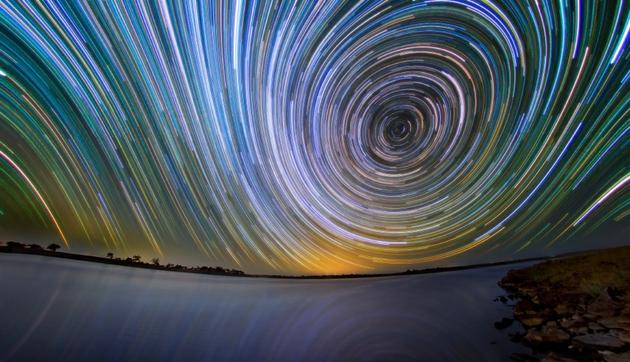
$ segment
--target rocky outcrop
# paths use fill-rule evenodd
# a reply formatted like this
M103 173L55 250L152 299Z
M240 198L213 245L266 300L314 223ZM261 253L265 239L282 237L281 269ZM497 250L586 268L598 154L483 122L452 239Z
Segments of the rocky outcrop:
M609 251L577 256L560 260L553 260L520 270L510 271L498 284L511 293L506 299L519 298L514 307L514 318L524 326L525 332L519 339L533 349L532 360L567 361L630 361L630 297L630 246ZM514 359L523 360L524 356L520 355Z

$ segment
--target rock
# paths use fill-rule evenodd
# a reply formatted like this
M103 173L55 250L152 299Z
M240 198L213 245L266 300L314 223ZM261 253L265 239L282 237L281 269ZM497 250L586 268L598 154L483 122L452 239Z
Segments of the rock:
M594 317L595 320L605 317L611 316L615 314L616 310L620 308L620 305L612 299L608 293L601 293L594 301L587 305L587 311L590 316Z
M538 330L534 329L529 329L531 330L528 330L524 338L528 341L534 343L541 343L543 339L542 332Z
M574 335L584 335L588 334L588 328L584 326L585 327L581 327L573 329L569 332Z
M500 302L505 304L506 302L507 304L508 299L504 296L499 296L494 299L494 301L500 301Z
M586 304L585 306L583 299L581 302L576 305L575 305L574 309L575 309L577 313L575 314L583 314L586 310Z
M587 346L597 348L605 348L614 349L623 347L625 344L613 335L599 333L601 334L589 334L575 337L574 340L579 342Z
M516 305L514 309L514 314L517 318L521 316L528 316L535 315L539 312L536 311L537 306L532 303L531 301L527 300L523 300L516 304Z
M514 310L514 318L525 326L525 334L511 336L513 340L524 342L533 349L530 356L514 354L511 359L519 361L528 361L540 359L544 361L569 361L573 359L580 361L630 361L630 245L625 250L612 250L604 254L592 254L550 261L517 271L511 271L502 281L502 285L511 287L506 296L511 301L511 294L518 297ZM495 323L497 328L507 325L507 321L502 320Z
M556 343L560 343L568 341L570 339L570 335L566 332L556 327L544 327L542 330L544 337L545 342Z
M583 322L581 323L585 325L587 324L589 320L586 315L582 314L584 313L577 312L571 316L570 319L576 322Z
M605 328L599 324L594 322L590 322L588 325L589 332L590 331L596 333L601 332L605 330Z
M553 311L550 309L541 309L530 301L528 300L523 300L517 304L514 310L514 315L521 323L527 327L533 327L538 326L543 324L553 315Z
M570 339L570 335L564 331L558 328L551 327L549 328L543 328L540 330L536 330L532 329L527 332L525 339L533 343L542 343L557 344L565 342Z
M604 351L606 352L601 353L602 356L606 362L625 362L630 361L630 352L619 353L615 353L608 351Z
M542 318L538 317L531 317L533 318L528 318L520 319L520 322L527 327L535 327L543 324L546 321Z
M580 327L583 327L585 323L583 320L579 319L580 320L570 319L564 319L560 321L560 326L565 329L576 329Z
M494 325L496 329L501 330L511 326L514 321L513 319L504 317L504 318L501 319L501 321L495 322Z
M554 308L554 312L558 315L562 317L568 316L572 314L573 312L571 308L569 308L569 306L565 304L559 304Z
M534 287L521 287L519 290L521 293L530 297L535 297L538 291L538 288Z
M621 341L625 343L630 344L630 331L623 330L619 329L611 329L609 333L614 336Z
M598 321L600 324L609 329L620 329L630 331L630 317L618 316L616 317L612 317L604 318Z
M621 290L617 288L609 287L607 287L606 290L607 293L613 301L621 301L623 298L624 292Z

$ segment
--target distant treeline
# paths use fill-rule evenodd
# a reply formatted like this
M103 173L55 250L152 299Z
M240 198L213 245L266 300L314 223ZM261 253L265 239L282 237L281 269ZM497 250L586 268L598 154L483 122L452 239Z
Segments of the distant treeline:
M294 279L345 279L375 277L381 277L424 274L445 272L480 268L518 263L544 260L566 256L587 253L587 251L583 252L571 253L553 257L538 257L515 260L511 260L479 264L447 267L438 267L423 269L409 269L405 271L389 273L367 274L344 274L322 275L307 275L247 274L240 270L225 268L219 266L215 267L204 266L190 267L178 264L170 264L162 265L157 257L148 262L144 262L139 254L124 258L115 257L113 253L107 253L105 257L101 257L56 251L62 247L53 243L44 248L37 244L25 244L9 240L4 246L0 244L0 252L42 255L55 257L111 264L150 269L202 274L232 276L263 278Z
M62 248L59 244L52 243L44 248L38 244L26 244L13 241L9 241L4 245L0 245L0 252L11 253L32 254L95 262L152 269L193 273L236 276L245 276L244 272L240 270L221 267L200 266L192 267L179 264L160 264L159 258L154 258L149 262L142 261L141 255L135 255L125 258L115 257L113 253L109 252L103 257L63 252L57 251Z

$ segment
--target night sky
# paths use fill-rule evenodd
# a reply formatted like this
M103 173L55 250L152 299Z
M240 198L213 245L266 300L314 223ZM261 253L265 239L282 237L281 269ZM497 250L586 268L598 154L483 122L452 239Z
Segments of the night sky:
M304 273L365 273L427 266L490 261L630 242L630 154L630 3L618 1L346 1L201 1L197 2L115 1L24 2L0 0L0 241L57 242L66 250L102 255L110 250L123 258L134 253L189 264L223 265L251 272Z

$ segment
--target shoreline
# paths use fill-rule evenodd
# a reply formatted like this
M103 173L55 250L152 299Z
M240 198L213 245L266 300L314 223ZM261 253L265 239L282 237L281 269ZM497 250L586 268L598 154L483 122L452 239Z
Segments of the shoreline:
M164 265L138 261L131 261L131 258L121 259L58 251L49 251L38 246L33 249L32 244L22 244L18 247L6 245L0 245L0 253L9 254L34 255L57 258L66 259L144 269L181 273L248 278L287 279L308 280L331 279L352 279L375 278L398 276L430 274L485 268L530 262L542 262L589 255L617 249L622 247L605 248L565 253L556 255L535 257L486 263L482 263L445 267L436 267L420 269L410 269L398 272L380 273L335 274L325 275L291 275L269 274L250 274L239 270L220 267L199 266L193 267L169 264Z
M523 327L526 333L513 336L516 342L521 342L532 349L533 356L515 356L514 360L531 361L540 359L554 361L604 361L613 362L630 360L630 246L600 250L561 259L550 260L517 270L510 270L498 284L510 294L499 299L504 303L514 300L513 309L513 317L494 324L499 329L517 320Z
M366 274L342 274L320 275L285 275L263 274L249 274L241 271L219 267L208 267L204 266L190 267L180 265L169 267L165 265L159 265L143 262L133 262L123 259L118 259L57 251L49 251L42 249L33 249L26 247L15 247L0 245L0 253L9 254L36 255L48 257L67 259L135 268L194 274L200 274L218 276L278 279L314 280L329 279L355 279L372 278L440 273L454 271L467 270L530 262L552 260L577 254L571 253L554 256L533 257L515 260L507 260L489 263L472 264L449 267L437 267L421 269L411 269L399 272ZM576 253L578 254L590 252L589 251Z

